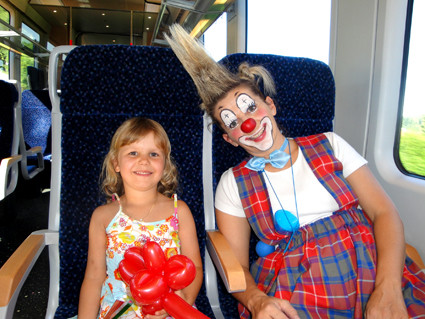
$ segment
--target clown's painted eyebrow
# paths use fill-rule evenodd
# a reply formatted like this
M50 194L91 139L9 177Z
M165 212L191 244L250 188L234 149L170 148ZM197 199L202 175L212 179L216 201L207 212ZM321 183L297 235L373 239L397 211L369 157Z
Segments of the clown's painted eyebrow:
M218 106L217 110L219 111L225 107L226 106L221 105L219 106ZM237 97L239 95L239 91L237 91L234 93L234 97ZM242 94L244 94L243 92Z
M237 124L237 118L235 114L230 110L226 109L224 109L220 114L221 119L224 125L230 128L234 128Z
M244 93L241 93L236 99L236 103L239 109L244 113L246 113L251 106L255 106L255 102L253 98L251 98L248 94Z

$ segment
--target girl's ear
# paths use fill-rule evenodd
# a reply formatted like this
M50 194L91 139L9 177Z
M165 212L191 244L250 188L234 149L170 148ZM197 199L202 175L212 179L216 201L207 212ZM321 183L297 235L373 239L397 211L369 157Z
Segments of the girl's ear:
M229 137L227 133L224 133L222 136L225 141L236 147L240 146L239 145Z
M268 96L267 96L265 100L266 103L272 112L273 116L276 115L277 111L276 112L276 107L274 103L273 99Z

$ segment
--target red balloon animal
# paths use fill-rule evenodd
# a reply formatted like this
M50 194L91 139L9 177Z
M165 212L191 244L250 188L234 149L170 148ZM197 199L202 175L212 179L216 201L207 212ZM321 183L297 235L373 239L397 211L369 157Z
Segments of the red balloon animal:
M187 257L183 255L174 255L167 260L159 244L151 241L146 243L141 247L133 247L128 249L124 255L124 259L120 262L118 270L121 278L130 288L131 295L137 304L142 307L143 314L155 314L156 311L166 309L167 313L177 319L210 319L194 308L173 292L182 289L189 285L194 279L196 275L196 269L192 261Z

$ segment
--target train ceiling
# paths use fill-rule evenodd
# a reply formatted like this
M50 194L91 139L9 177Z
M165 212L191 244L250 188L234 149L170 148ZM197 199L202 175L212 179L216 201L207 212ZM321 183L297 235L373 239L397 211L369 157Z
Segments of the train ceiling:
M51 23L53 28L62 28L74 33L68 37L72 38L82 34L113 34L117 36L130 36L133 43L140 44L166 46L163 35L171 24L178 23L191 32L194 37L199 37L235 0L115 0L30 0L29 4L42 18Z

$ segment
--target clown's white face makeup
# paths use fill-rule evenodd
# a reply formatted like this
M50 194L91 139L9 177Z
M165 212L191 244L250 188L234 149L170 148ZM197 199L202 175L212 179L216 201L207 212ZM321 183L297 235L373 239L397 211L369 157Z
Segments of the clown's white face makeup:
M242 146L249 153L256 156L266 156L273 150L277 137L282 136L277 127L274 117L276 110L274 103L270 98L267 98L265 103L259 96L253 94L251 90L243 86L241 86L230 91L217 105L215 116L221 119L222 125L226 133L222 136L225 140L235 146Z
M261 121L257 129L252 135L248 136L244 136L240 137L239 142L245 145L258 148L261 151L266 151L272 147L274 142L273 135L273 127L271 121L269 117L264 117Z

